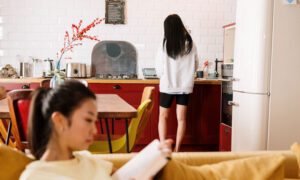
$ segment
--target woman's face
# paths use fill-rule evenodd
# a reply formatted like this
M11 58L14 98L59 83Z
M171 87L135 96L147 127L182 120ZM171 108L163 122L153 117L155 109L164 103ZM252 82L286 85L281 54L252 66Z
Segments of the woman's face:
M67 127L64 131L64 139L68 149L72 151L81 150L86 150L91 143L93 142L93 138L96 133L97 133L96 124L95 124L97 120L97 105L95 100L90 98L82 102L81 106L74 110L70 117L71 123L71 125Z

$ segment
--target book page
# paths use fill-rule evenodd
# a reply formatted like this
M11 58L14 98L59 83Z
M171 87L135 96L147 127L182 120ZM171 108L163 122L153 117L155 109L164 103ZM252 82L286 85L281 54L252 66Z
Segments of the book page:
M113 180L127 180L131 179L140 180L144 180L149 179L158 173L158 171L166 165L168 161L168 154L159 149L158 147L160 143L157 139L153 141L148 145L133 158L115 172L112 176Z

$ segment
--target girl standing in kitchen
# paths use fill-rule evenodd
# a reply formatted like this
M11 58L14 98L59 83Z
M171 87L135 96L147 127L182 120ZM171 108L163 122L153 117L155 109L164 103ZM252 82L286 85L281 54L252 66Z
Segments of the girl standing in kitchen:
M159 137L162 142L166 139L167 129L166 123L169 116L171 104L174 98L176 98L176 113L178 125L176 137L176 143L174 151L178 152L184 136L186 128L186 117L189 95L192 93L194 84L194 74L199 66L199 61L196 47L190 35L184 26L180 17L176 14L172 14L167 17L164 22L164 38L158 50L156 58L156 72L160 80L159 88L160 90L160 99L159 120L158 127Z

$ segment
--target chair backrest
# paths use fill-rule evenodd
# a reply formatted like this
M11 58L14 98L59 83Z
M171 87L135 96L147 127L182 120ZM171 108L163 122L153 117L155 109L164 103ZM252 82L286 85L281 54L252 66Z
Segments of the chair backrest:
M5 143L6 141L7 136L8 132L8 120L10 119L0 119L0 143ZM0 87L0 100L5 101L6 95L6 91L5 87L1 86ZM9 138L10 145L12 145L12 147L16 147L15 146L11 140Z
M80 79L76 79L83 84L87 87L88 87L88 82L86 80Z
M18 90L14 90L7 93L7 98L12 125L12 131L11 131L18 149L23 150L26 148L26 143L23 142L26 141L27 137L27 125L29 110L31 95L33 91L32 89L20 89Z
M44 79L46 80L42 80L40 84L40 87L50 87L50 79ZM75 79L85 85L87 88L88 86L88 82L86 80L82 79Z
M7 98L6 97L6 91L5 87L1 86L0 87L0 100Z
M50 87L50 79L45 79L40 82L40 87Z
M146 110L149 106L151 102L151 100L147 99L149 100L145 100L137 109L138 115L137 117L132 119L128 128L129 144L129 152L130 152L136 143L136 139L137 131L138 127L143 116L146 111ZM126 152L126 143L125 134L122 138L124 139L124 144L123 148L122 148L117 152Z
M136 136L138 127L141 120L144 114L146 109L148 108L152 101L148 99L147 99L138 107L137 112L137 116L136 118L132 118L130 124L128 128L129 144L129 151L131 151L134 146L136 142ZM126 144L126 134L123 135L123 136L117 139L112 141L112 151L114 152L121 153L125 153L127 149ZM108 153L109 151L108 147L106 148L105 148L107 144L106 141L99 141L95 141L89 146L89 150L93 153ZM103 144L102 142L103 142L105 143Z
M141 100L141 104L147 100L151 100L151 101L147 108L146 108L144 113L140 121L137 132L136 139L136 144L142 136L147 125L149 121L154 105L155 102L154 91L155 88L153 87L145 87L143 92Z

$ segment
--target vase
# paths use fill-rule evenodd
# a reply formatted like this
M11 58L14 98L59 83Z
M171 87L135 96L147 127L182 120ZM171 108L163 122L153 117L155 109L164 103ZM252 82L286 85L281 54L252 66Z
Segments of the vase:
M50 82L50 86L51 88L55 88L64 81L64 75L60 70L60 61L57 61L55 67L54 75L51 79Z

